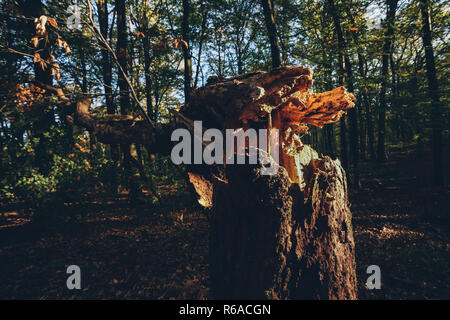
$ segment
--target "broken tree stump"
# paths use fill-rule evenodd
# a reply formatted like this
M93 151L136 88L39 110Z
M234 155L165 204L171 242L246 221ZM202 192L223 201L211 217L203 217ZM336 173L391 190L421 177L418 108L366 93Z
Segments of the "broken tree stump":
M210 219L211 227L210 245L211 297L218 299L356 299L357 295L354 240L352 230L351 217L347 197L347 186L345 173L339 161L324 157L320 159L314 159L303 169L305 182L304 192L300 190L299 185L291 181L285 169L281 167L276 175L269 176L261 175L259 166L235 166L228 170L229 183L221 185L215 192L215 205Z
M94 134L100 142L130 145L134 143L145 146L149 153L171 154L172 146L171 135L175 129L184 128L192 133L197 119L205 129L212 128L222 132L229 130L267 129L269 149L279 149L278 158L279 171L273 175L261 175L261 165L232 165L216 164L211 165L186 163L189 179L199 196L199 203L208 210L211 224L210 258L211 280L211 298L284 299L356 299L355 253L345 174L340 162L326 157L318 159L316 152L301 143L301 137L308 132L308 125L319 127L339 120L354 104L355 97L342 86L320 94L311 91L313 71L303 66L287 66L274 69L269 72L257 71L230 78L211 77L206 85L193 91L188 103L178 111L172 110L174 117L169 123L156 123L136 117L111 119L93 117L89 111L91 99L70 102L61 91L56 90L68 114L73 114L73 120ZM274 138L274 145L270 146L273 132L279 132L278 139ZM301 155L309 148L310 159ZM200 152L206 148L202 144Z

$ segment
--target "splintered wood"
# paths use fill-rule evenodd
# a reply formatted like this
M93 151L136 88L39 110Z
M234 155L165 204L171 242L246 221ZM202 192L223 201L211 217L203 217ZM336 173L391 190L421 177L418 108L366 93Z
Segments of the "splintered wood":
M261 95L242 109L238 118L244 122L248 120L257 121L271 112L280 113L280 119L283 126L281 129L285 130L288 128L305 133L308 129L307 125L313 125L318 127L338 121L347 109L354 107L353 100L356 98L343 87L339 87L330 91L322 93L313 93L310 88L313 82L312 77L313 74L311 69L303 67L284 67L275 70L268 74L264 74L264 78L253 82L254 86L260 87Z
M309 94L307 102L305 104L299 99L297 104L291 101L280 109L281 117L290 127L302 127L302 131L305 126L301 125L308 124L313 125L321 128L323 125L335 122L339 120L346 110L354 106L353 102L354 98L353 94L347 92L344 87L340 87L323 93Z
M295 158L302 150L301 136L308 132L308 125L320 127L324 125L338 121L347 109L354 107L353 100L356 98L343 87L339 87L333 90L321 93L313 93L311 89L313 82L313 71L309 68L298 66L290 66L277 68L268 73L260 71L249 73L230 78L211 77L208 81L207 85L197 89L192 94L190 103L179 111L185 117L196 120L201 119L204 127L221 129L256 128L279 129L280 160L279 164L286 168L291 179L301 185L300 168L296 167Z

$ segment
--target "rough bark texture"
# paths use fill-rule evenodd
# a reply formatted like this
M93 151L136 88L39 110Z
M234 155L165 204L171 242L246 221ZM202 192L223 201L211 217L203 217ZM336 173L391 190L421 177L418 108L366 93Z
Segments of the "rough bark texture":
M235 166L227 172L229 184L217 184L211 218L210 265L211 273L211 294L213 298L224 299L357 299L356 286L354 245L351 221L351 214L348 206L345 174L339 161L326 157L312 161L304 170L307 183L304 195L297 184L290 180L284 168L280 167L278 174L270 176L261 175L259 167L245 166Z

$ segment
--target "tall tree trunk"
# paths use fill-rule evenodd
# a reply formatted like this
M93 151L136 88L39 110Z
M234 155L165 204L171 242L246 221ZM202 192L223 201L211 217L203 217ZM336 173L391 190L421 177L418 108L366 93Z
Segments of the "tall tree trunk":
M261 0L261 4L263 8L264 18L265 16L265 22L268 34L269 42L270 42L271 50L272 68L275 68L281 66L281 59L280 48L275 20L273 0Z
M360 131L359 129L360 147L360 155L361 159L366 160L366 150L367 142L366 144L367 130L367 120L364 118L369 116L368 112L368 108L367 104L369 103L368 99L367 88L365 83L360 83L361 86L357 103L360 107L359 118ZM358 53L358 70L359 68L360 79L365 79L364 60L362 53Z
M153 85L152 84L152 78L150 69L152 61L153 61L154 57L151 53L151 36L149 32L148 27L149 20L147 14L149 9L145 9L143 16L143 26L144 30L142 40L144 59L144 64L145 86L146 101L147 107L147 112L149 116L152 120L156 120L157 116L156 111L153 106L152 89Z
M130 65L130 58L128 52L127 44L128 40L126 19L126 15L125 0L115 0L117 25L117 49L116 47L118 61L125 73L127 73ZM118 84L120 93L119 97L120 107L120 111L122 115L128 114L131 110L129 91L128 85L121 71L118 69Z
M422 19L422 36L425 49L425 58L427 73L429 94L431 101L431 112L432 132L433 136L432 140L433 156L433 185L443 185L442 135L442 131L439 88L436 74L436 70L432 42L432 29L429 11L430 9L428 0L421 0L420 2Z
M358 119L359 125L359 142L360 150L359 155L361 160L366 160L366 131L364 115L364 114L361 107L359 114L359 121Z
M194 82L193 87L194 89L197 88L201 65L201 61L203 44L205 40L205 35L207 27L207 20L208 10L206 9L205 0L202 0L201 2L200 9L201 13L202 11L202 19L200 37L198 48L197 64L196 69Z
M349 92L354 92L352 67L351 64L350 59L346 51L346 43L342 31L341 24L337 9L333 0L328 0L329 10L332 17L336 35L338 42L339 66L339 84L343 86L346 81ZM350 133L350 147L354 178L353 185L357 187L359 178L358 180L357 164L359 156L358 155L358 144L357 121L356 109L349 111ZM341 120L341 159L344 167L346 168L348 164L346 133L346 126L345 119L344 116Z
M112 65L109 51L101 43L102 65L103 84L107 113L108 114L116 114L116 109L113 98L112 85ZM108 37L108 0L97 0L96 2L99 20L99 25L101 34L107 41ZM111 144L110 149L111 158L114 163L114 167L112 171L113 188L114 188L113 192L117 194L119 181L118 176L118 170L120 163L120 154L119 145Z
M384 161L386 158L385 144L386 130L386 110L387 108L386 95L388 79L389 57L393 41L394 31L394 24L396 11L398 0L386 0L387 12L385 24L386 24L385 37L383 48L382 63L381 78L380 101L378 124L378 136L377 157L378 161Z
M393 53L391 50L389 57L389 62L391 71L392 87L392 95L391 102L393 113L395 117L395 131L396 141L400 141L401 136L401 132L400 132L402 117L401 112L401 108L396 105L397 104L398 92L398 88L397 75L395 63L393 55Z
M147 112L149 116L150 116L152 120L156 120L157 115L153 107L152 90L152 80L150 68L152 58L150 54L150 40L148 35L142 39L144 54L144 61L145 83L145 88L147 108Z
M113 99L112 90L112 70L111 59L108 51L102 44L101 48L102 60L102 65L104 89L106 105L108 114L115 114L116 110ZM108 39L108 21L107 0L97 0L97 8L98 12L99 20L100 31L105 39Z
M368 149L371 160L376 159L375 146L375 138L373 120L372 113L372 109L370 105L369 101L367 101L366 108L366 119L367 129Z
M327 91L332 90L333 85L332 82L332 61L329 61L327 53L327 48L325 47L326 39L322 38L321 40L322 50L322 62L325 75L325 84L324 89ZM327 154L331 157L335 157L335 145L334 128L334 124L331 123L325 127L325 131L324 136L325 134L326 147L325 149ZM323 27L326 20L326 13L323 9L321 24ZM326 33L323 29L321 33Z
M184 68L184 85L185 103L189 103L190 99L192 82L192 66L190 50L189 44L190 36L189 18L190 12L190 0L183 0L182 3L183 8L182 27L182 36L187 45L183 46Z
M117 45L116 49L118 62L126 75L131 64L130 57L128 51L128 39L126 19L126 9L124 0L115 0L117 25ZM123 156L123 166L126 178L126 183L130 193L130 198L133 199L139 194L138 188L133 170L131 158L131 144L121 144L120 149ZM118 84L120 93L119 97L120 109L120 113L123 115L128 115L131 111L131 107L128 84L119 67L118 69Z
M363 115L363 106L368 102L367 95L367 88L365 84L366 83L362 83L359 92L357 101L356 105L359 106L359 115L355 115L355 118L359 117L360 130L359 135L360 140L359 144L360 146L361 158L365 160L365 131L363 130L364 126ZM358 61L358 69L361 79L366 79L366 76L364 68L365 61L364 56L360 47L358 47L357 51ZM359 44L359 37L358 32L351 32L355 43ZM360 156L358 150L353 150L352 152L354 163L356 157ZM352 25L355 25L355 20L352 14L349 14L348 17ZM358 137L355 137L356 141L357 141ZM351 1L349 5L352 5ZM352 115L350 113L350 118ZM357 120L354 121L357 123Z

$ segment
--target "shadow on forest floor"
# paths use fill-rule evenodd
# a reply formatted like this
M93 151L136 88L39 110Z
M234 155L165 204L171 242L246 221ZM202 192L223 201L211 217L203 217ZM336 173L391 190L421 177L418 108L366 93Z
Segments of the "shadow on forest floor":
M450 293L450 240L450 191L448 187L437 190L430 188L431 159L425 156L423 152L409 151L393 152L388 161L384 164L364 163L361 169L361 189L349 193L355 234L356 256L359 295L360 299L450 299ZM381 268L382 286L381 290L369 290L364 286L367 278L366 269L369 265L377 265Z
M0 299L172 299L202 299L208 297L208 225L206 219L197 212L191 212L182 207L182 201L169 200L171 208L130 207L124 198L113 201L83 204L72 207L69 221L46 225L28 222L29 217L18 214L11 204L0 207L3 218L0 222ZM417 169L426 167L426 159L419 159L414 154L396 153L384 165L377 165L366 162L361 167L361 190L350 192L356 245L356 255L359 295L360 299L450 299L449 218L450 199L448 189L437 192L427 188L426 177L428 173ZM82 271L82 290L74 292L66 288L66 267L72 264L79 265ZM367 278L366 267L374 264L380 266L382 278L382 290L367 290L364 284Z

